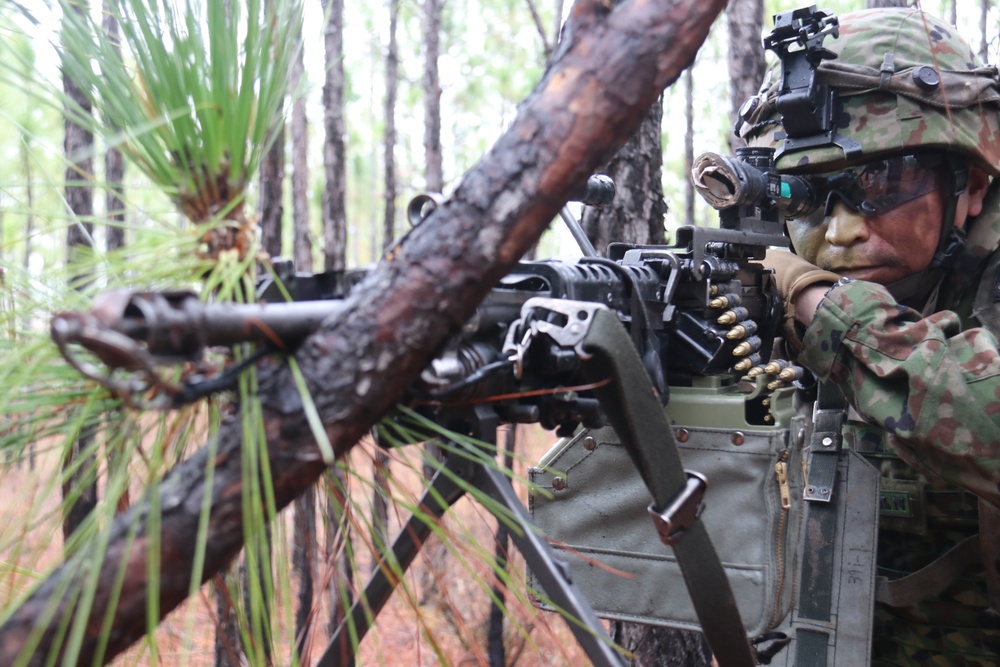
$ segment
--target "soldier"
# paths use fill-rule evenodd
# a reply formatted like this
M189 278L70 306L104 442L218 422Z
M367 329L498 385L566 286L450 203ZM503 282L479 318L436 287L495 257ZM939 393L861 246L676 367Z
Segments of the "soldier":
M737 131L752 144L779 147L777 169L810 177L824 204L809 218L787 221L794 254L769 251L767 264L776 268L778 286L786 305L786 338L800 361L820 380L836 383L850 404L844 444L865 453L882 470L883 488L878 550L880 573L894 580L929 565L901 595L876 604L873 665L1000 665L1000 539L1000 348L1000 185L1000 88L996 67L982 67L951 25L915 9L879 9L841 16L839 37L824 44L838 56L819 65L817 79L837 90L835 142L782 151L784 130L773 101L777 84L758 96L756 108L746 113Z

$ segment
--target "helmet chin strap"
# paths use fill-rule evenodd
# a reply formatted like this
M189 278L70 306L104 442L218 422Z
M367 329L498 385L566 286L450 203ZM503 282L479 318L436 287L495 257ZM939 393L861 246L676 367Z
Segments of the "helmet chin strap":
M954 227L959 198L967 189L969 176L967 160L959 156L949 153L946 166L949 177L950 195L946 195L942 213L942 223L938 246L928 268L886 286L892 296L900 303L919 310L924 306L928 296L932 293L933 289L954 265L965 246L966 236L964 230Z

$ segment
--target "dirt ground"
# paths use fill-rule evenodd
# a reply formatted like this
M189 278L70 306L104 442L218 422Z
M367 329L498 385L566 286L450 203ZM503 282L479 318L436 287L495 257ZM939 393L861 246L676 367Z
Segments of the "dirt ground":
M421 666L426 665L488 665L486 641L490 604L486 586L494 580L487 560L493 549L496 522L480 504L464 499L447 515L441 527L452 549L443 549L435 537L407 573L405 591L397 591L362 644L357 665ZM0 608L6 607L14 597L60 560L62 547L58 510L59 489L55 487L59 458L57 452L41 452L32 469L25 461L17 465L0 465ZM536 609L526 602L523 585L524 567L520 554L513 552L509 569L514 580L506 597L508 605L505 638L507 664L526 667L584 665L589 662L576 643L562 618ZM155 650L142 642L116 660L113 665L209 667L214 665L215 596L209 585L162 621L156 634ZM349 486L356 516L370 516L370 480L375 447L369 442L354 451L350 463L353 479ZM317 584L314 632L307 639L303 665L315 664L328 642L329 595ZM418 453L407 449L389 466L398 496L412 498L420 491ZM517 453L524 458L514 466L517 475L524 477L528 463L537 461L555 439L552 434L533 428L521 428ZM294 611L279 604L275 612L275 631L279 637L274 654L274 665L290 665L291 641L287 630ZM407 514L397 506L390 507L390 534L395 534ZM316 576L319 582L331 580L334 563L320 559ZM287 508L282 517L285 530L275 533L284 537L290 554L292 511ZM360 553L355 566L363 572L370 568L371 557ZM292 573L288 589L294 594L300 583ZM523 500L526 494L523 485L515 485ZM25 520L25 508L31 508L32 518ZM322 555L324 535L317 539Z

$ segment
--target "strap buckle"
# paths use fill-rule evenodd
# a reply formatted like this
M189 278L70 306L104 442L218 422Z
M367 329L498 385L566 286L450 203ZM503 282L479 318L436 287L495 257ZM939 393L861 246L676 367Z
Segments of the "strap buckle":
M661 540L665 545L672 546L676 544L693 525L700 516L704 507L703 499L705 490L707 486L707 478L699 472L685 470L687 477L685 486L662 512L655 509L652 503L647 507Z

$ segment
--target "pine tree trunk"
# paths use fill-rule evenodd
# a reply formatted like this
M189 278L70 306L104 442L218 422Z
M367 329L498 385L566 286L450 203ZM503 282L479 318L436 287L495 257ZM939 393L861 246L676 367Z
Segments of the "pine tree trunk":
M989 62L989 58L988 49L991 38L993 37L988 29L988 16L991 2L988 0L981 0L980 9L980 30L982 38L979 53L980 61L985 64Z
M295 502L293 537L293 568L298 575L299 585L295 618L295 648L301 662L313 625L314 589L318 536L316 524L316 489L314 485L306 490Z
M440 52L440 42L441 20L444 0L424 0L424 29L425 57L423 81L424 109L424 141L426 190L433 192L443 192L443 176L441 134L441 114L440 107L441 89L438 64Z
M64 149L66 163L64 188L66 205L72 216L67 231L67 260L70 265L77 261L80 247L93 247L93 190L90 183L93 173L93 152L94 140L91 132L71 121L68 114L65 122ZM63 530L64 540L69 537L96 506L97 501L96 458L94 454L94 430L88 426L83 429L64 456L62 493L64 504ZM63 74L63 90L67 97L75 102L84 113L91 114L91 106L85 94L71 78ZM90 277L83 272L71 271L71 281L76 288L84 287ZM72 5L72 9L81 13L89 10L87 2Z
M487 293L541 235L564 202L599 165L606 163L638 128L665 85L676 79L692 58L724 4L723 0L678 0L672 3L624 3L609 11L600 4L577 4L560 55L521 107L515 122L442 205L400 245L391 262L381 262L344 302L341 317L330 318L294 353L317 413L338 456L348 451L396 404L448 338L464 324ZM139 501L99 536L43 580L0 627L0 664L14 664L33 638L50 650L26 656L25 667L61 662L61 618L78 617L85 627L80 636L78 664L92 664L99 649L107 662L145 634L149 603L146 570L151 544L159 545L162 565L157 596L162 617L188 596L203 501L209 510L202 581L234 559L244 540L242 489L242 416L236 413L223 419L214 448L204 447L176 466L156 490L158 502ZM328 470L302 407L295 379L282 360L270 359L259 363L258 374L275 508L283 509ZM94 584L93 608L75 614L76 593ZM147 539L153 507L158 508L159 543ZM214 462L211 487L206 488L204 476L210 454Z
M105 167L105 180L107 189L105 218L108 222L106 233L106 248L111 251L122 248L125 244L125 216L123 195L124 165L121 151L113 147L106 149L104 157ZM120 51L119 42L119 28L117 20L111 9L109 0L104 0L104 8L102 25L105 34L111 43L116 45L116 51Z
M321 0L328 19L325 31L325 53L326 75L323 92L324 126L325 131L324 160L325 185L322 198L325 270L343 270L346 266L346 163L344 104L345 80L343 62L344 51L343 38L343 0Z
M760 37L763 25L764 11L764 0L730 0L726 11L729 34L728 49L730 104L729 128L733 127L740 108L744 101L756 94L765 75L765 59ZM746 145L744 141L730 131L729 136L731 152L740 146Z
M312 237L309 216L309 185L307 117L305 97L300 89L304 70L304 49L300 48L291 68L289 88L294 97L291 116L292 164L291 188L293 237L293 257L296 270L304 272L313 272L312 246ZM301 41L301 33L296 37Z
M284 209L285 138L284 117L280 113L275 119L268 135L269 147L260 165L260 215L259 222L261 247L271 257L282 256L283 234L282 228ZM273 7L273 3L281 0L265 0L266 5Z
M612 204L601 209L587 208L583 216L583 225L594 247L604 256L608 243L619 241L656 244L664 242L664 216L667 210L662 187L662 143L661 139L662 101L662 96L656 100L643 120L640 128L600 172L609 175L615 183L616 193Z
M694 105L694 86L693 67L688 67L683 78L685 109L684 160L685 167L684 174L690 174L694 160L694 134L695 128ZM685 179L685 211L684 224L690 226L695 224L695 214L696 194L692 179L689 177Z
M389 40L386 58L386 92L384 112L385 123L384 146L384 197L383 248L389 248L395 238L396 199L397 193L395 156L396 136L395 116L398 85L398 60L397 25L399 10L399 0L389 0Z
M260 170L260 212L259 225L261 237L261 247L271 257L282 256L282 224L284 211L283 196L284 174L285 165L284 148L285 129L283 120L278 119L269 131L271 144L261 163Z

